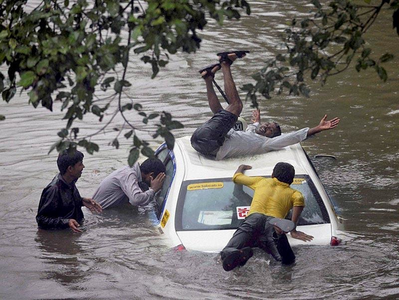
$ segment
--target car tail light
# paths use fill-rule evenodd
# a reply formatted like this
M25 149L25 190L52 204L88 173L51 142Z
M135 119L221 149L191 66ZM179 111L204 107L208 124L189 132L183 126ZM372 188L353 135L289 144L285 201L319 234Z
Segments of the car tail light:
M184 247L185 246L181 244L177 246L173 249L177 252L179 251L183 251L187 249Z
M333 246L338 246L341 242L342 241L338 238L334 236L332 236L331 239L330 245Z

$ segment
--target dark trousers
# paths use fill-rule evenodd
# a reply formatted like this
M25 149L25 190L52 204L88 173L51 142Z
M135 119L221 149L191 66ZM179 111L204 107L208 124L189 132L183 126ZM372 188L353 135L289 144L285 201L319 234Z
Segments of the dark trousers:
M217 152L224 142L227 134L234 126L237 120L237 116L226 110L221 110L215 114L212 118L195 130L191 138L191 144L194 149L200 153L206 156L215 157Z
M272 225L268 222L272 217L257 213L255 213L248 216L240 227L236 231L226 246L221 253L221 259L223 260L231 253L237 250L246 247L258 247L270 254L278 261L280 261L284 264L292 264L295 260L295 255L292 250L285 233L280 235L276 233Z

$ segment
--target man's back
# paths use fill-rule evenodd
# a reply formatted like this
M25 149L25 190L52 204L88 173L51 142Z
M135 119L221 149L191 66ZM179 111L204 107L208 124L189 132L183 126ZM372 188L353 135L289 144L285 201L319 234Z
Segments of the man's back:
M105 209L112 206L116 206L129 201L126 191L132 187L127 186L138 182L141 177L139 173L139 166L140 165L136 164L131 168L128 166L123 167L113 172L104 179L101 183L93 196L94 201L95 200Z
M233 178L234 182L239 184L243 184L254 190L254 195L248 215L255 213L259 213L278 218L285 218L289 211L294 206L304 206L304 199L302 194L298 191L293 189L286 183L282 182L275 178L251 177L245 175L241 173L237 173Z

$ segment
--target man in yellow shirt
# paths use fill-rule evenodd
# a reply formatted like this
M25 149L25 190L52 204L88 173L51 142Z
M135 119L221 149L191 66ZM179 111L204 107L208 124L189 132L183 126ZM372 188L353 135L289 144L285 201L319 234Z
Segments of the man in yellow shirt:
M258 247L270 254L278 261L280 261L284 264L292 264L295 260L295 256L289 244L285 233L291 231L291 237L305 241L311 241L313 237L295 229L297 223L300 215L305 205L304 198L300 192L290 187L295 175L295 171L293 166L287 163L280 162L274 167L273 171L272 178L256 177L250 177L243 174L245 170L251 169L251 166L245 165L240 165L233 177L233 181L237 184L243 184L254 190L254 194L248 215L243 223L237 230L225 248L221 251L221 256L223 263L223 267L227 272L240 265L244 265L253 254L252 247ZM284 219L292 208L292 222Z

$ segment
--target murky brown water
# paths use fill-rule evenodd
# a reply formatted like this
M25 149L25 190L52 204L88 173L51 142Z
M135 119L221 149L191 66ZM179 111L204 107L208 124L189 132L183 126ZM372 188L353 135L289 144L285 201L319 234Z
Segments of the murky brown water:
M0 103L1 113L7 115L7 120L0 123L0 299L219 299L399 299L398 211L399 201L399 155L397 137L399 126L399 54L398 39L391 27L391 18L388 14L385 19L378 22L370 33L371 41L382 55L388 49L398 57L387 68L391 78L385 83L380 82L372 71L359 73L352 70L331 79L325 87L314 84L312 99L285 97L274 98L260 104L264 114L280 122L285 130L316 125L324 113L342 118L339 128L303 143L310 156L322 153L335 155L337 160L314 159L314 162L322 179L346 220L345 225L351 239L340 247L302 247L294 249L298 258L297 263L290 267L269 265L259 252L243 269L228 273L223 271L217 254L191 253L175 253L164 246L161 238L144 215L139 214L136 209L108 211L98 216L85 211L87 231L78 236L69 232L43 232L37 230L35 217L41 191L57 172L55 152L47 155L50 146L57 140L56 133L63 126L58 113L51 113L42 108L34 109L27 105L27 98L23 95L8 104ZM155 80L149 81L150 71L135 57L129 76L136 79L130 92L145 108L160 111L166 108L187 127L176 132L177 136L190 135L196 127L210 116L202 80L196 70L216 60L215 53L223 49L244 48L252 51L245 60L235 63L233 71L238 85L249 82L251 74L273 53L283 26L292 17L306 12L305 1L252 1L252 15L222 28L211 26L202 36L204 40L200 51L193 55L178 54ZM77 184L83 196L91 196L101 180L113 170L125 164L128 151L127 147L116 150L107 145L115 137L111 128L108 133L99 135L94 140L101 144L101 152L92 156L86 155L84 174ZM80 125L89 132L100 128L95 119L88 118ZM251 109L246 102L243 116L250 119ZM160 141L154 141L151 146L156 147Z

